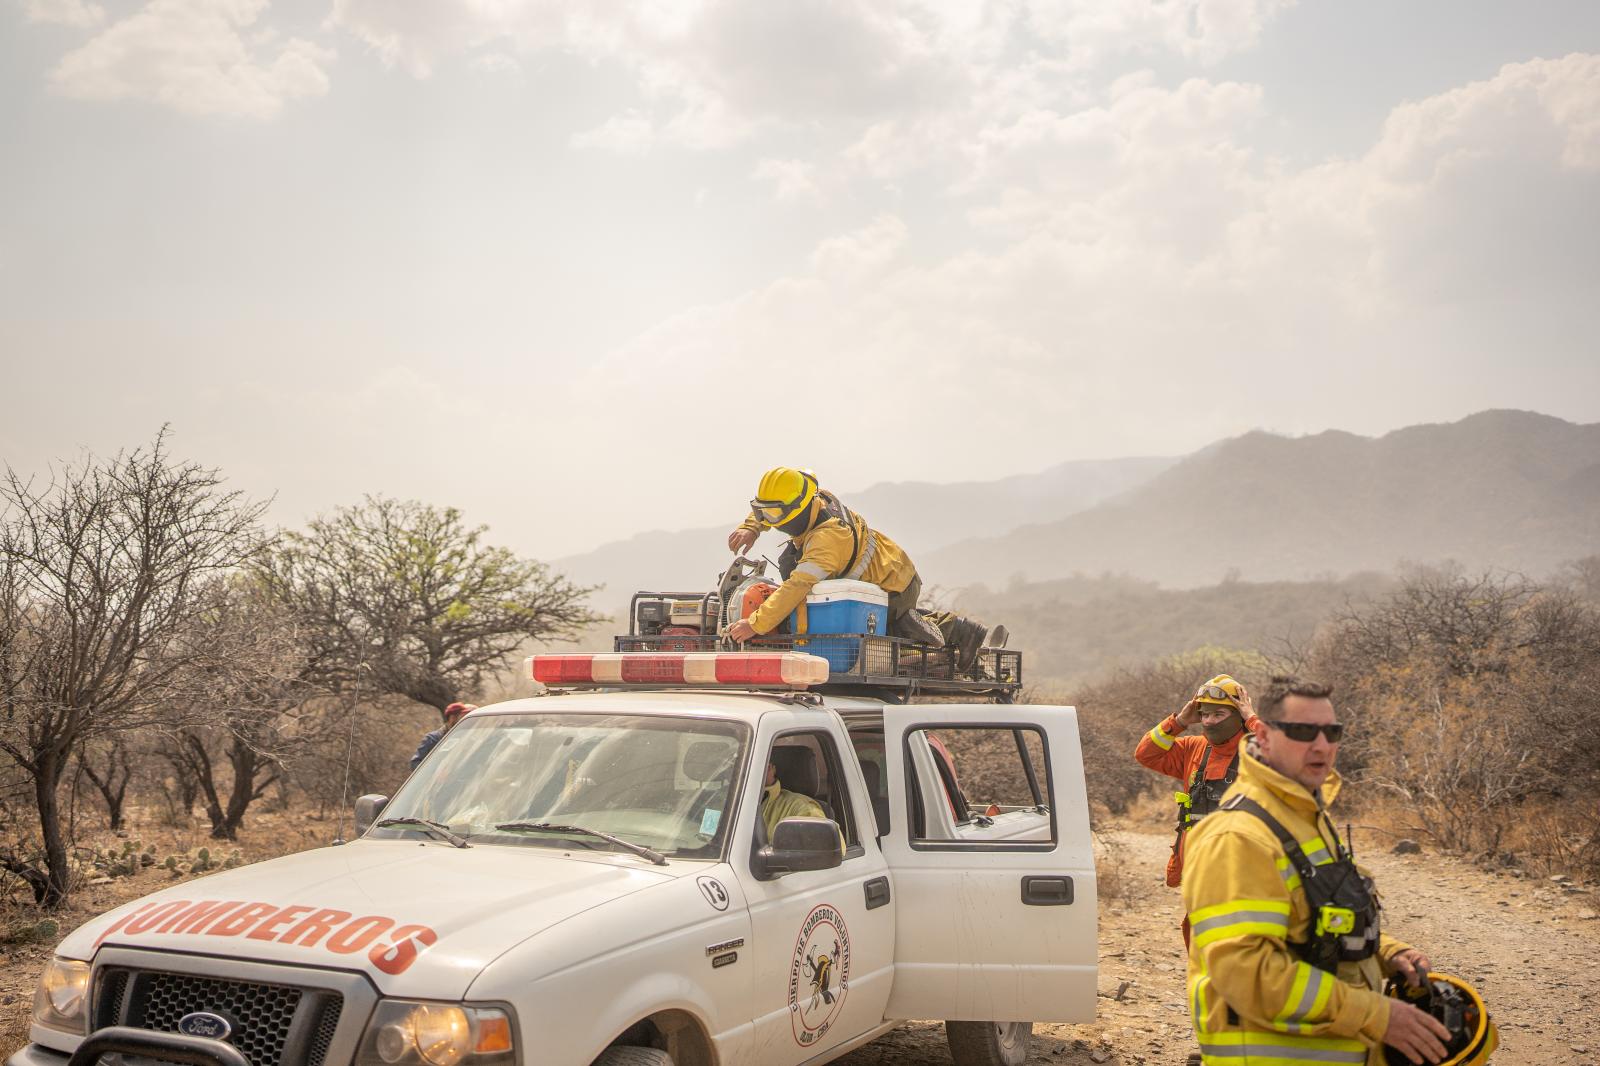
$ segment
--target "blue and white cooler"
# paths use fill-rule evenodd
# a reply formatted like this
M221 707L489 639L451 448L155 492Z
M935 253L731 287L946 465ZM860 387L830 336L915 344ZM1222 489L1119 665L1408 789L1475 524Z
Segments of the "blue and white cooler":
M817 582L808 595L804 608L796 612L794 623L797 649L804 645L809 651L827 658L831 672L847 673L855 670L862 642L850 639L827 639L828 635L883 635L887 633L889 618L889 594L877 585L865 581L838 579ZM819 638L813 641L807 640L807 636Z

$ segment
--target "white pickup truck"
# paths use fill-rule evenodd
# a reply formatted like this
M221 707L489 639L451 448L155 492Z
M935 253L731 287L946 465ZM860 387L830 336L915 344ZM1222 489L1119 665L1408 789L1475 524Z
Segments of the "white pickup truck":
M952 704L899 705L804 690L827 673L822 659L795 653L535 656L534 677L602 689L515 700L475 710L441 742L391 799L364 797L357 809L360 839L183 883L100 916L66 938L39 983L29 1043L7 1066L167 1061L206 1066L774 1066L831 1061L911 1019L944 1019L956 1066L1022 1063L1034 1021L1092 1021L1096 998L1096 885L1075 711L1065 707ZM813 815L765 823L786 808Z

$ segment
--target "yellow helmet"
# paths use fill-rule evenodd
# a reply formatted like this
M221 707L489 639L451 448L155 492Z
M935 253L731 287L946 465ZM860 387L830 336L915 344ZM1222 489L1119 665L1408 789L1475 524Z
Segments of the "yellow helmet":
M1437 1066L1478 1066L1489 1061L1490 1054L1498 1048L1498 1033L1478 992L1461 978L1429 970L1421 987L1414 988L1396 976L1390 978L1385 989L1386 994L1407 1002L1429 1013L1450 1031L1451 1037L1446 1043L1446 1056ZM1410 1066L1410 1060L1396 1049L1385 1047L1386 1062L1394 1066Z
M784 467L768 470L760 480L756 495L751 501L751 512L766 527L779 527L791 521L805 511L815 499L818 487L817 479L807 471Z
M1218 675L1199 687L1194 700L1200 703L1209 703L1237 709L1240 705L1241 684L1229 675Z

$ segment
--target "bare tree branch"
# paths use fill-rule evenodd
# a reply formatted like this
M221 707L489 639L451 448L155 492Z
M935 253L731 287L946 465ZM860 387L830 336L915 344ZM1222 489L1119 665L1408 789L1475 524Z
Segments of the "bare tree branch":
M249 561L264 546L258 524L263 507L224 487L219 472L170 458L164 429L151 445L104 460L91 457L52 472L46 481L23 477L9 467L0 479L0 749L33 780L48 884L45 903L58 903L70 889L67 845L63 837L57 793L73 752L85 743L154 723L173 706L186 706L205 645L192 639L194 618L209 583Z

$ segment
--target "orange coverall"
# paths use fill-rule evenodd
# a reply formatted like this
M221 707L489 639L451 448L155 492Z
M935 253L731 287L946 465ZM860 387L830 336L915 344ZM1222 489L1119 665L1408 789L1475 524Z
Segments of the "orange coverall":
M1134 753L1136 760L1144 766L1179 780L1185 790L1193 780L1208 743L1202 734L1184 736L1185 726L1178 722L1176 715L1170 715L1153 729L1142 737ZM1212 781L1224 778L1235 753L1247 734L1257 733L1262 727L1259 717L1252 715L1245 721L1245 728L1220 745L1213 745L1205 771L1204 780ZM1166 870L1166 883L1170 888L1181 885L1185 833L1177 834Z

